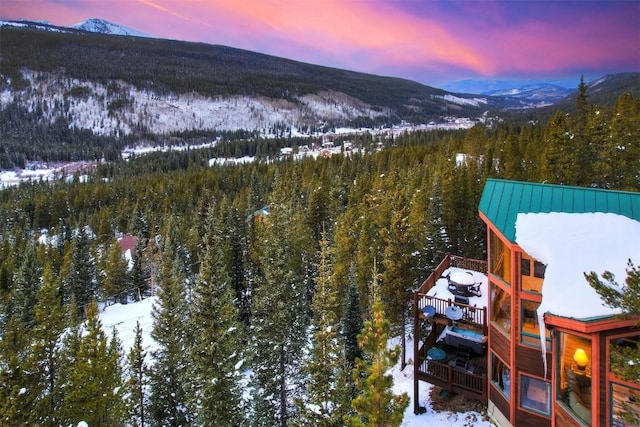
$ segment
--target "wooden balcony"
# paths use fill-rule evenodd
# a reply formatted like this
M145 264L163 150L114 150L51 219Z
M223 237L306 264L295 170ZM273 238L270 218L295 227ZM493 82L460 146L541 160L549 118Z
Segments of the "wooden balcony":
M466 396L486 403L488 399L487 354L471 360L471 365L473 372L467 369L462 369L453 365L454 357L454 353L448 353L447 358L441 361L430 360L425 357L418 357L417 361L418 369L418 380L425 381L455 393L461 394Z
M428 294L446 270L452 267L469 270L487 275L487 262L448 255L429 276L414 294L413 310L414 314L414 410L416 414L423 412L419 406L418 389L418 381L425 381L455 393L461 394L484 402L488 401L487 352L470 357L468 365L462 368L456 364L456 349L441 342L436 342L446 326L454 323L444 313L448 307L457 306L462 312L462 318L454 322L456 327L472 330L485 336L488 334L488 314L486 305L481 306L466 304L453 298L442 298ZM426 353L434 346L445 352L446 356L440 360L431 360ZM427 319L423 309L427 306L432 306L435 310L435 314ZM430 331L426 337L423 325L430 322Z

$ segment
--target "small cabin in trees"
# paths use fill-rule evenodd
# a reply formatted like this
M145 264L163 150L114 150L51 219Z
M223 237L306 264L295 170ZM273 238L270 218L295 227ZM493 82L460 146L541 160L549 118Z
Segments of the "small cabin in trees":
M591 426L627 427L633 425L626 416L630 414L640 418L640 381L626 380L617 376L612 369L612 349L623 347L637 348L640 343L639 318L621 316L619 310L606 306L584 277L593 271L600 277L606 271L613 272L618 283L623 284L627 276L628 261L640 263L640 193L488 179L480 201L479 214L487 226L487 260L485 265L466 265L469 269L487 274L486 309L467 325L462 318L456 325L486 334L485 370L475 369L472 376L456 362L441 366L429 353L438 338L438 320L424 297L429 282L441 279L441 272L435 271L414 296L415 326L415 412L419 414L418 382L423 380L487 402L489 416L498 426L552 426L556 427ZM436 331L435 337L423 331ZM450 324L457 321L440 319Z

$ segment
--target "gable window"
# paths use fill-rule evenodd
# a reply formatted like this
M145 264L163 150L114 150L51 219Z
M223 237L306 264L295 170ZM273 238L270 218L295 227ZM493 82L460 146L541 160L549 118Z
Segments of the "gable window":
M511 250L492 230L490 233L490 272L502 279L505 283L510 284L511 260Z
M520 404L521 408L549 417L551 413L551 387L550 383L537 378L532 377L522 374L520 382Z
M592 411L591 407L592 397L592 366L591 341L585 338L566 333L559 333L558 365L560 369L557 376L558 380L558 387L557 394L558 398L565 408L578 420L585 425L591 426Z
M538 294L542 294L542 285L546 269L546 265L534 259L527 254L523 252L520 264L521 286L522 291Z

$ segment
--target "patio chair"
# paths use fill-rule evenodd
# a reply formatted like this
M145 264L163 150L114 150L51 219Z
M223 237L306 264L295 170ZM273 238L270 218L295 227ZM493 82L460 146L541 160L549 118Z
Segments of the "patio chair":
M472 353L471 348L463 345L459 345L454 361L454 367L463 369L468 371L470 362L471 355Z
M455 295L458 294L458 289L456 284L450 281L448 281L448 290Z
M480 288L481 284L480 282L476 282L474 285L468 288L468 292L474 295L474 296L481 297L482 295Z

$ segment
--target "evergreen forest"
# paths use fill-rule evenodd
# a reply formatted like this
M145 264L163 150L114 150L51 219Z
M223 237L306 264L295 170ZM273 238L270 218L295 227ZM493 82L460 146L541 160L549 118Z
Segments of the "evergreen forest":
M165 152L100 163L86 181L30 182L0 191L0 425L75 426L81 418L92 426L285 426L399 425L408 397L389 395L389 380L380 368L396 363L398 350L381 351L388 336L396 336L411 316L412 293L447 253L485 260L486 230L478 215L478 204L485 180L489 177L640 192L640 99L624 93L611 105L592 105L582 83L572 112L556 111L548 120L525 123L503 122L490 127L478 125L466 131L413 131L382 141L383 150L372 149L379 141L371 133L349 137L360 150L324 158L287 159L210 167L207 160L222 153L209 149ZM106 305L136 301L155 295L153 337L159 347L148 355L138 327L134 348L123 350L116 335L103 332L98 313ZM301 141L284 139L274 141L238 140L214 149L253 152L261 147L301 145ZM127 233L138 238L131 264L124 258L115 237ZM384 413L370 410L387 401ZM253 372L247 384L245 369Z

